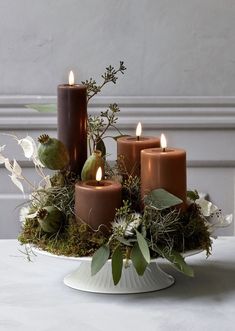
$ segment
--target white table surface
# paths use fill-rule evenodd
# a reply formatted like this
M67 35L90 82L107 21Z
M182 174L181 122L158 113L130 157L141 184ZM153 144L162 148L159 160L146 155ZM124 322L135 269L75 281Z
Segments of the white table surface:
M125 295L107 295L87 293L74 290L65 286L62 280L65 275L76 268L79 262L59 259L40 255L34 258L34 262L28 262L19 249L23 248L14 240L0 240L0 331L18 330L23 331L104 331L108 330L115 331L132 331L181 330L219 331L235 330L235 237L221 237L214 242L212 256L206 260L205 253L201 253L196 256L189 257L188 262L195 268L195 279L188 278L173 269L167 264L163 264L163 269L172 274L176 280L176 284L167 289L157 292L145 294Z

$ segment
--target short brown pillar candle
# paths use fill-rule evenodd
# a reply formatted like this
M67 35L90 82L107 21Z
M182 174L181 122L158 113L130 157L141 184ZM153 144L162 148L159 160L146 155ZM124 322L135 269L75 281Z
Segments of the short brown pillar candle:
M117 143L117 155L118 157L122 156L123 158L124 165L126 169L128 175L136 176L140 177L140 156L141 150L149 148L160 147L160 139L157 137L153 137L141 136L141 126L139 122L136 131L136 137L131 136L131 137L125 136L127 137L122 137L118 138Z
M58 108L58 139L64 143L68 150L70 159L69 170L75 173L80 176L83 166L87 158L87 93L86 86L82 85L74 84L74 77L72 72L70 72L69 80L69 84L59 85L57 90L58 94L57 100Z
M89 226L95 230L99 228L105 232L111 228L111 223L113 222L116 211L116 209L121 207L121 184L117 182L109 180L87 180L89 181L80 182L76 183L75 188L75 214L78 221L87 223ZM99 226L104 225L104 228Z
M166 145L160 148L146 149L141 151L141 193L142 199L146 195L153 190L158 188L162 188L181 199L183 203L177 207L181 209L181 210L185 210L186 206L186 192L187 188L186 177L186 153L183 149L170 148L166 148Z

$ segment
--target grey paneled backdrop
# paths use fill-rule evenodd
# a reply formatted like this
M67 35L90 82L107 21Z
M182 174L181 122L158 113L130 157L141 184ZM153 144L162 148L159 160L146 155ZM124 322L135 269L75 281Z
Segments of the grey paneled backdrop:
M134 132L135 124L141 119L146 134L158 134L164 130L167 134L170 144L188 149L188 185L210 194L211 199L229 213L235 210L234 188L235 184L235 100L234 96L235 76L235 0L144 0L140 1L128 0L19 0L15 1L0 0L0 131L0 146L6 142L12 153L20 162L22 158L20 150L9 142L9 137L3 136L4 132L13 132L20 136L28 133L35 137L42 131L48 130L56 136L56 119L54 115L41 115L23 108L24 103L39 102L55 102L56 87L59 82L66 82L68 71L74 69L78 82L91 76L98 78L104 67L110 64L118 64L119 60L124 60L128 69L124 77L120 77L117 86L106 87L101 98L97 99L89 111L96 112L109 102L118 101L122 109L119 127L125 132ZM23 201L22 197L10 181L4 169L0 166L0 238L11 238L16 237L19 227L17 220L18 210L14 207ZM25 175L33 176L31 165L24 163ZM220 232L224 234L234 234L234 223L231 227ZM109 150L115 158L115 145L109 141ZM118 96L115 100L110 96Z
M74 68L81 80L93 74L96 78L107 64L116 63L121 59L126 61L128 72L125 79L121 79L116 89L110 88L105 90L105 95L162 95L166 96L179 95L234 95L235 62L235 0L143 0L139 1L129 0L19 0L15 1L0 0L0 71L1 75L0 90L2 94L39 94L54 95L56 84L66 79L69 68Z

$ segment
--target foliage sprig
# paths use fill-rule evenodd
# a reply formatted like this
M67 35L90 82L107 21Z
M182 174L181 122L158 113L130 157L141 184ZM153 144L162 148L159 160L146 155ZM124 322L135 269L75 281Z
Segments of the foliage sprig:
M103 87L107 84L111 82L114 84L116 84L118 77L119 73L123 74L126 69L126 68L123 61L120 61L119 67L117 68L112 67L114 66L109 65L105 70L104 74L101 75L102 80L103 79L102 83L98 84L92 77L88 80L82 81L82 84L86 85L87 89L87 97L88 101L93 97L99 93L100 93Z

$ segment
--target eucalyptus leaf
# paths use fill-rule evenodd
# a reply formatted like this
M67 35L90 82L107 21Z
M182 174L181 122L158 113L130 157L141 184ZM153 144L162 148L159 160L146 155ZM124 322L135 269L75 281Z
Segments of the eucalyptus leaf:
M56 104L28 104L30 105L26 105L26 108L34 109L38 111L39 112L48 113L52 112L56 112L57 111L57 107Z
M132 246L132 245L129 240L126 239L122 237L116 237L117 240L123 244L127 246Z
M138 274L138 275L142 276L144 273L148 264L144 257L143 256L139 247L138 243L135 243L131 251L131 255L130 257L135 268Z
M150 253L148 245L145 239L141 233L136 230L137 240L140 250L144 258L149 265L150 262Z
M107 261L109 257L110 253L110 250L108 246L104 245L105 246L101 246L95 253L92 258L91 267L91 275L93 276L101 270L101 269Z
M123 258L122 251L119 245L114 251L112 257L112 273L114 285L117 285L119 282L121 278L123 265Z
M191 266L187 265L184 259L180 253L174 250L169 251L165 249L159 248L158 246L154 245L153 250L154 250L160 255L166 259L171 262L174 267L181 272L190 277L194 277L194 272Z
M152 191L145 197L145 202L146 204L150 204L157 208L159 210L167 209L168 208L178 205L183 202L183 201L174 195L165 190L165 189L160 188Z

